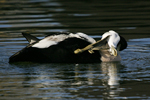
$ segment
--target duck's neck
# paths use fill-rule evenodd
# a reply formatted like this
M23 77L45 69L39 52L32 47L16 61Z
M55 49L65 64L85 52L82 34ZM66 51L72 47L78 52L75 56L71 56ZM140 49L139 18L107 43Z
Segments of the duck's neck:
M100 52L101 56L100 60L103 62L108 62L117 61L121 61L121 56L119 54L116 56L111 55L109 51L107 50L101 50Z

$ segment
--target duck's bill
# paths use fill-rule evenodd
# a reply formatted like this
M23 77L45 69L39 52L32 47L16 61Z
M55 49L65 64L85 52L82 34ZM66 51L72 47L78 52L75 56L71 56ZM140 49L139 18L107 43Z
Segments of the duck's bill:
M73 52L76 54L82 53L83 52L87 50L90 52L88 53L94 53L93 49L94 50L98 50L102 49L102 47L105 43L106 45L107 39L110 37L108 36L100 40L95 43L89 45L84 48L80 49L77 49Z
M113 56L117 56L117 54L118 54L116 49L112 46L110 48L111 53Z

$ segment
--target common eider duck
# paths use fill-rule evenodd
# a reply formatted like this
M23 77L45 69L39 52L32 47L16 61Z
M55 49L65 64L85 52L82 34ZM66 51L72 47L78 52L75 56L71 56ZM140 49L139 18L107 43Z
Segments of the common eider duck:
M9 63L18 62L28 62L47 63L96 63L103 62L120 61L121 59L120 54L119 56L119 51L126 49L127 45L127 43L125 39L116 32L112 30L109 31L103 34L101 40L97 41L91 37L85 34L80 32L76 33L64 33L56 34L48 36L41 40L31 35L26 33L22 33L22 35L26 38L29 43L26 47L16 53L9 58Z

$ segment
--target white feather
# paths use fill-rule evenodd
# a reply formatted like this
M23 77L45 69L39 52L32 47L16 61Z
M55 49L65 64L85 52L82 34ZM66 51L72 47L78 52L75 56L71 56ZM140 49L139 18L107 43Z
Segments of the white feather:
M110 35L109 39L107 41L110 48L112 45L115 49L117 46L117 45L120 40L120 35L119 37L118 33L114 32L116 31L111 30L110 31L105 33L102 35L102 39Z
M96 41L91 37L90 37L87 35L83 33L80 32L75 34L71 33L68 35L64 34L56 35L49 36L41 40L37 43L32 46L32 47L41 48L47 48L53 45L55 45L59 42L64 40L68 38L74 37L79 38L84 40L87 39L85 40L91 43L95 43Z
M95 43L96 42L95 39L94 39L91 37L83 33L79 32L77 34L81 37L86 38L84 39L88 39L86 40L91 43Z
M51 45L56 45L58 43L55 41L51 41L46 38L42 40L32 46L32 47L41 48L47 48Z

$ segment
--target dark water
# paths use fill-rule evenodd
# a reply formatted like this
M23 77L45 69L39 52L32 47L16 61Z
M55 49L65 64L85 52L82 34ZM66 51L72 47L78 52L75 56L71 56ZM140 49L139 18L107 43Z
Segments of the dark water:
M113 1L105 0L88 0L84 1L78 0L0 0L0 100L51 100L55 99L74 100L101 100L114 99L118 100L122 99L143 100L150 100L150 28L150 0L121 0L123 1L117 0ZM83 32L95 38L100 37L102 34L110 29L116 31L126 38L129 45L127 49L121 52L122 60L121 62L115 63L81 64L40 64L32 63L8 64L8 58L13 54L27 45L27 41L22 37L21 32L28 31L37 36L41 38L48 34L65 31L76 32Z

